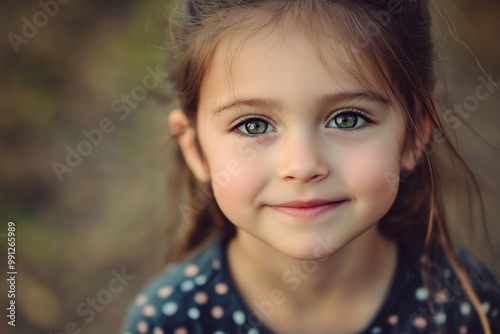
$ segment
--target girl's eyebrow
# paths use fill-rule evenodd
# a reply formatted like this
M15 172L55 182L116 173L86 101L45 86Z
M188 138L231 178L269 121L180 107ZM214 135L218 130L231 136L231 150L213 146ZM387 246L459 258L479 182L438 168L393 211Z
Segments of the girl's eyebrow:
M334 105L343 102L356 101L360 101L375 103L380 104L384 106L392 106L392 102L378 93L373 91L362 91L358 92L351 92L331 94L325 94L319 99L318 104L322 106Z
M357 101L361 100L366 102L370 102L384 105L385 106L389 106L393 104L388 99L373 91L361 91L359 92L349 92L326 94L319 98L316 103L319 106L325 106L337 104L344 102ZM256 107L262 109L277 109L279 110L283 108L283 102L267 98L239 98L213 109L212 114L219 114L224 111L234 108L241 107Z
M222 112L233 108L240 107L255 107L263 109L282 109L283 104L281 102L267 98L244 98L240 99L236 99L230 102L218 107L214 108L213 113L218 114Z

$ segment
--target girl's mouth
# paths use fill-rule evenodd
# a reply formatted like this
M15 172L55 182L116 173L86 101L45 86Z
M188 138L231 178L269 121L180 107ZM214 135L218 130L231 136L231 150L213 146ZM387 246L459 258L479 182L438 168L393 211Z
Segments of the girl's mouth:
M337 208L347 200L333 201L313 200L311 201L292 201L277 205L271 205L270 207L274 210L281 213L291 216L295 218L314 218L331 211Z

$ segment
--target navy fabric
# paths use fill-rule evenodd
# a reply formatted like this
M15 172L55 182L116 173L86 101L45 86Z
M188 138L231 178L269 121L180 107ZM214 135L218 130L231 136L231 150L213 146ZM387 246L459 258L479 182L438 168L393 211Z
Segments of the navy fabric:
M262 316L257 310L251 313L240 297L230 277L225 256L226 241L217 239L205 249L179 264L169 266L138 295L131 305L122 333L183 334L205 333L214 334L271 334L272 332L259 322ZM398 264L390 290L383 305L371 323L361 334L438 334L437 325L443 334L476 334L483 333L478 317L462 285L453 271L444 254L437 255L431 259L422 257L422 250L410 244L400 244L398 248ZM470 253L463 249L458 249L459 258L469 275L491 325L493 334L500 334L500 285L494 276ZM424 261L428 264L432 274L429 289L424 287L421 271L421 265Z

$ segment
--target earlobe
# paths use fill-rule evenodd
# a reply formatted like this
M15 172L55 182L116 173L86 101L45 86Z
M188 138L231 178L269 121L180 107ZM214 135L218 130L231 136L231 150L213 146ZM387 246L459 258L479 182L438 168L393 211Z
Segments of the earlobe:
M425 145L429 142L432 131L432 121L427 117L423 125L420 129L420 135L417 135L414 139L414 149L407 149L403 154L401 162L401 171L408 172L414 170L417 166L425 153Z
M180 110L173 110L169 115L168 119L171 133L176 137L185 160L188 166L195 176L199 181L205 183L210 181L210 175L207 167L202 157L202 155L196 143L196 135L195 128L190 123L184 112Z

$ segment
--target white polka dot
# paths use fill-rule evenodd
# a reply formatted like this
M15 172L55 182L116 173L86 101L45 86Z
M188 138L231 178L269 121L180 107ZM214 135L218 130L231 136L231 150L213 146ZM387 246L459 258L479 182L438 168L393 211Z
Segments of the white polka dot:
M443 274L444 278L450 278L452 274L452 272L450 268L447 268L443 269Z
M444 324L446 321L447 317L445 313L443 312L438 312L435 316L435 318L438 324Z
M171 294L173 291L172 287L168 286L163 286L165 287L160 288L157 293L160 298L166 298L171 295Z
M212 334L226 334L222 331L217 331Z
M419 287L415 292L415 296L417 300L422 301L426 300L428 296L428 292L426 288L424 287Z
M165 304L164 304L162 308L162 312L166 315L168 316L172 315L176 313L178 309L178 305L174 302L169 302Z
M197 285L201 285L205 284L207 280L206 276L202 275L196 276L194 280Z
M241 311L238 310L233 313L233 318L234 322L238 325L242 325L245 322L246 318L245 314Z
M499 311L498 309L494 309L491 314L492 317L494 318L498 316L499 312Z
M143 294L139 295L136 299L136 304L139 306L143 306L147 301L147 297L144 295Z
M372 329L371 333L374 334L378 334L382 332L382 328L380 327L376 327Z
M460 304L460 313L464 316L468 316L470 314L471 310L471 305L469 303L465 302L464 302Z
M490 303L486 301L487 302L482 303L482 308L485 313L488 313L490 309Z
M200 314L199 310L196 308L190 308L187 313L190 319L195 320L199 318Z
M180 290L184 292L191 291L194 287L195 285L193 281L191 280L186 280L182 282L180 286Z
M255 328L250 329L247 333L248 334L259 334L259 331Z

